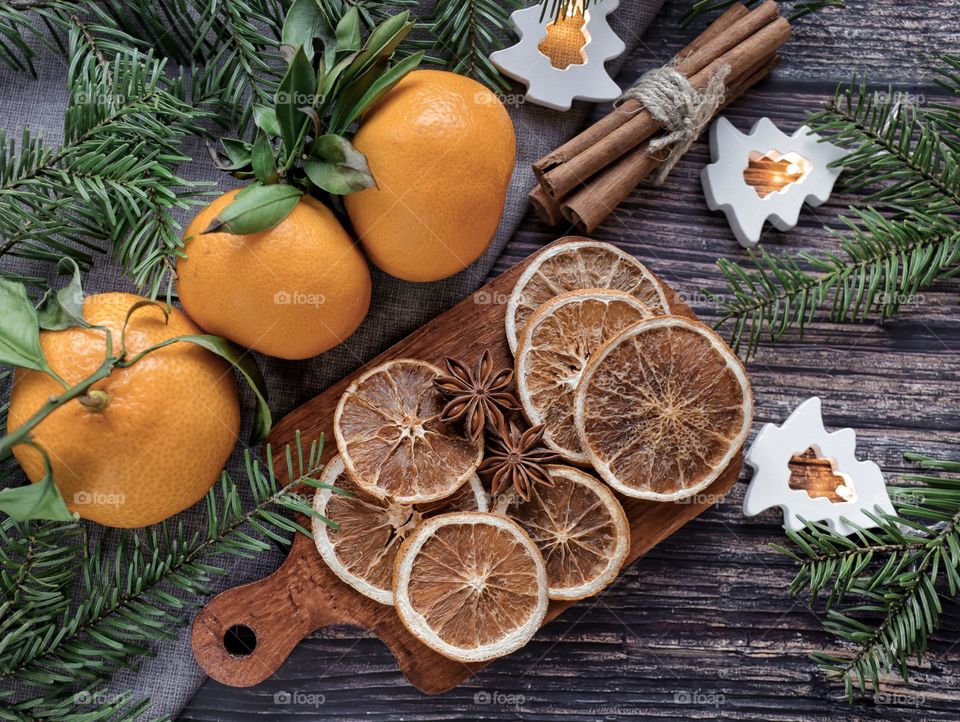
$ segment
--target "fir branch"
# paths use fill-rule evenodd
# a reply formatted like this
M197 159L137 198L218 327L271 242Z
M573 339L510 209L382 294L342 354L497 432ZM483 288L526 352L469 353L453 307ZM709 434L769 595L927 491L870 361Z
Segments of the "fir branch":
M504 45L499 36L510 26L510 12L522 5L518 0L508 0L502 3L495 0L437 0L429 17L428 26L432 37L420 45L425 48L440 46L447 69L473 78L496 90L509 90L510 84L489 60L489 55Z
M55 712L70 709L74 715L92 711L83 705L115 672L132 664L135 657L149 653L154 642L171 638L175 629L186 621L187 613L213 592L212 579L227 572L211 560L221 555L248 557L273 547L270 541L288 544L292 533L310 533L297 522L274 511L277 507L313 517L319 516L299 493L319 485L321 439L304 448L298 433L293 448L287 448L285 471L290 484L282 487L275 471L269 445L266 450L267 464L261 464L248 450L243 457L253 506L245 510L237 486L226 473L206 497L207 523L204 531L188 532L182 522L169 522L140 531L118 532L112 552L110 536L100 540L91 550L84 544L48 544L55 554L69 559L29 572L33 585L63 588L62 595L70 599L69 608L45 617L41 623L9 630L0 646L0 679L8 683L16 681L34 691L35 697L0 703L0 712L66 719ZM7 537L14 539L14 562L36 546L29 540L30 528L9 521L3 526ZM72 524L45 525L51 533L74 534L79 526ZM78 565L80 573L64 578L62 570L69 564ZM126 700L125 704L140 707L144 701ZM6 587L13 591L17 586L3 577Z
M918 661L926 651L929 638L939 627L941 596L960 594L960 476L906 475L905 479L921 485L889 489L898 514L868 513L878 528L859 529L849 539L821 523L808 523L800 532L786 532L794 548L774 547L797 561L798 571L790 590L794 593L810 592L811 603L828 590L824 628L849 647L840 652L818 652L812 656L830 678L841 681L849 698L879 688L881 676L895 670L908 681L908 662L915 657ZM958 474L960 464L912 454L906 456L923 467ZM841 608L851 597L856 601Z
M180 179L173 170L189 158L178 151L180 142L206 114L188 105L183 98L172 93L161 61L128 49L107 61L107 50L91 40L86 26L76 26L70 31L71 76L67 79L70 98L65 119L65 144L54 151L25 129L19 149L0 133L0 254L49 262L66 255L88 269L95 253L111 251L125 272L132 275L138 286L156 295L169 271L169 262L181 249L180 231L172 212L191 207L191 197L201 185Z
M848 155L837 163L845 168L847 186L862 193L864 206L841 218L844 230L831 232L840 242L840 253L786 255L766 252L750 253L751 268L723 259L717 263L726 280L730 294L720 299L721 317L718 326L729 324L731 344L751 355L765 335L774 341L793 328L802 336L805 325L822 315L836 322L864 320L875 314L881 321L891 317L922 288L960 272L960 137L956 133L960 112L955 105L928 110L913 107L890 89L885 92L870 92L865 80L841 87L826 109L809 117L813 130L850 149ZM958 67L957 57L947 58L950 67Z

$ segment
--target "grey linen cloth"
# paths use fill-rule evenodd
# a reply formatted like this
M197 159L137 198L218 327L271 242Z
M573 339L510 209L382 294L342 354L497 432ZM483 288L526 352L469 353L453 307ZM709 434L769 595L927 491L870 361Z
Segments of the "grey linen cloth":
M527 194L534 184L531 163L563 142L581 129L590 107L579 102L566 114L522 103L523 88L518 86L504 98L515 125L518 145L515 169L510 185L506 207L494 240L481 258L459 274L439 282L418 284L400 281L373 268L373 298L369 315L358 331L342 345L312 360L293 362L257 356L268 386L271 408L277 420L482 285L498 257L528 209ZM62 141L66 96L64 59L40 47L36 77L0 65L0 128L18 140L25 124L40 132L53 147ZM131 691L138 697L149 697L154 704L150 716L176 716L206 677L193 659L188 625L176 639L156 646L154 657L142 660L136 670L117 674L110 687L112 692ZM609 17L612 29L624 40L628 51L607 65L612 75L616 73L662 5L664 0L622 0L620 8ZM239 561L231 558L215 560L231 572L217 583L221 590L266 576L280 564L283 555L279 550L260 554L255 560ZM105 255L84 279L85 292L137 291ZM220 192L235 186L237 182L215 169L199 141L185 150L196 160L182 170L191 179L216 181ZM242 403L245 423L241 438L248 438L253 409L252 394L244 390ZM243 488L245 478L239 446L228 464L230 472ZM204 513L202 504L182 514L189 523L201 523ZM18 265L10 259L0 259L7 269ZM51 284L63 283L51 274ZM511 33L507 45L517 41Z

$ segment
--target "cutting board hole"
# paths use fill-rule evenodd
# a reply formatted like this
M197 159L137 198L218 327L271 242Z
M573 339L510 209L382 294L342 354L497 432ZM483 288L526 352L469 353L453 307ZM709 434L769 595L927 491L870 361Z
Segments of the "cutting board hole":
M812 498L826 498L832 503L844 503L856 501L856 492L851 478L846 474L836 471L836 461L823 456L819 449L812 446L800 454L793 456L789 464L791 474L789 484L791 489L804 491Z
M235 656L249 656L255 650L257 643L257 639L256 634L253 629L246 625L240 624L232 626L226 630L223 640L224 646L228 653Z

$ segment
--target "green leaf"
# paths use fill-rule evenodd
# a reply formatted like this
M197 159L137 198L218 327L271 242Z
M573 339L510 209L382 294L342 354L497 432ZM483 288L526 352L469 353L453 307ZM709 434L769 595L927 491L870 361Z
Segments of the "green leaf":
M251 162L252 146L251 144L238 139L228 138L222 138L220 142L227 156L231 161L229 165L220 167L226 171L239 170L249 166Z
M414 22L407 22L405 13L390 18L373 30L364 47L350 66L342 75L342 90L338 95L328 128L332 133L344 133L352 121L360 115L357 109L359 103L366 97L368 90L382 78L388 67L390 59L398 45L414 26ZM417 61L406 72L417 64L422 56L419 52Z
M311 181L319 187L335 195L344 195L376 185L363 152L357 151L347 139L339 135L328 134L318 137L313 145L312 157L303 163L304 170Z
M388 92L406 75L419 65L423 57L423 52L417 52L405 58L380 75L370 86L359 101L354 105L351 111L345 117L341 123L344 128L349 127L351 123L362 115L367 109Z
M302 191L292 186L283 184L253 186L247 189L220 212L203 233L223 232L238 235L252 234L272 228L281 222L294 208L302 195Z
M300 154L300 146L303 137L307 119L299 109L304 106L313 106L316 101L316 95L318 87L317 74L301 47L293 56L287 71L278 88L276 99L276 112L287 160Z
M273 148L268 138L265 134L260 134L254 144L251 162L254 174L263 184L268 185L277 183L278 178Z
M337 52L349 52L359 50L362 46L362 41L360 31L360 19L359 12L356 6L352 6L348 12L342 17L337 25L335 33Z
M177 337L171 341L183 341L196 344L216 354L230 363L241 373L254 393L257 401L253 432L253 442L263 440L269 433L272 426L272 415L268 404L266 383L251 351L243 348L223 338L212 335L189 335Z
M389 58L402 40L416 24L409 20L409 13L405 11L387 19L374 29L368 38L363 50L345 77L350 81L359 77L380 59Z
M316 0L295 0L287 13L281 35L281 42L293 48L302 48L308 61L313 59L313 38L322 38L326 44L329 40L329 32L328 27Z
M7 514L17 521L38 520L72 521L77 518L67 507L60 491L54 482L49 457L43 449L34 443L27 442L42 455L46 475L39 481L22 486L0 490L0 511Z
M253 114L255 125L271 137L280 137L281 132L275 109L261 105L253 105Z
M37 311L28 298L24 284L0 276L0 339L0 363L7 364L44 372L49 370L41 349L39 337L40 326Z
M60 260L58 264L58 272L62 274L71 273L72 277L68 285L53 293L48 291L38 311L39 324L41 328L51 330L60 330L74 326L88 326L83 317L83 295L82 282L79 268L74 260L66 257Z

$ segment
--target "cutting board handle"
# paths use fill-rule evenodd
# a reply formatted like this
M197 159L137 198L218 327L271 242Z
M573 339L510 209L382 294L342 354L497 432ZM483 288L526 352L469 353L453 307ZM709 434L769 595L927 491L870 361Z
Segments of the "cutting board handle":
M282 664L301 640L316 629L333 624L346 622L336 610L320 601L325 595L313 580L310 565L303 563L304 555L292 553L277 571L261 580L228 590L213 598L196 616L192 630L192 646L197 662L210 677L224 684L240 687L252 686L271 676Z

